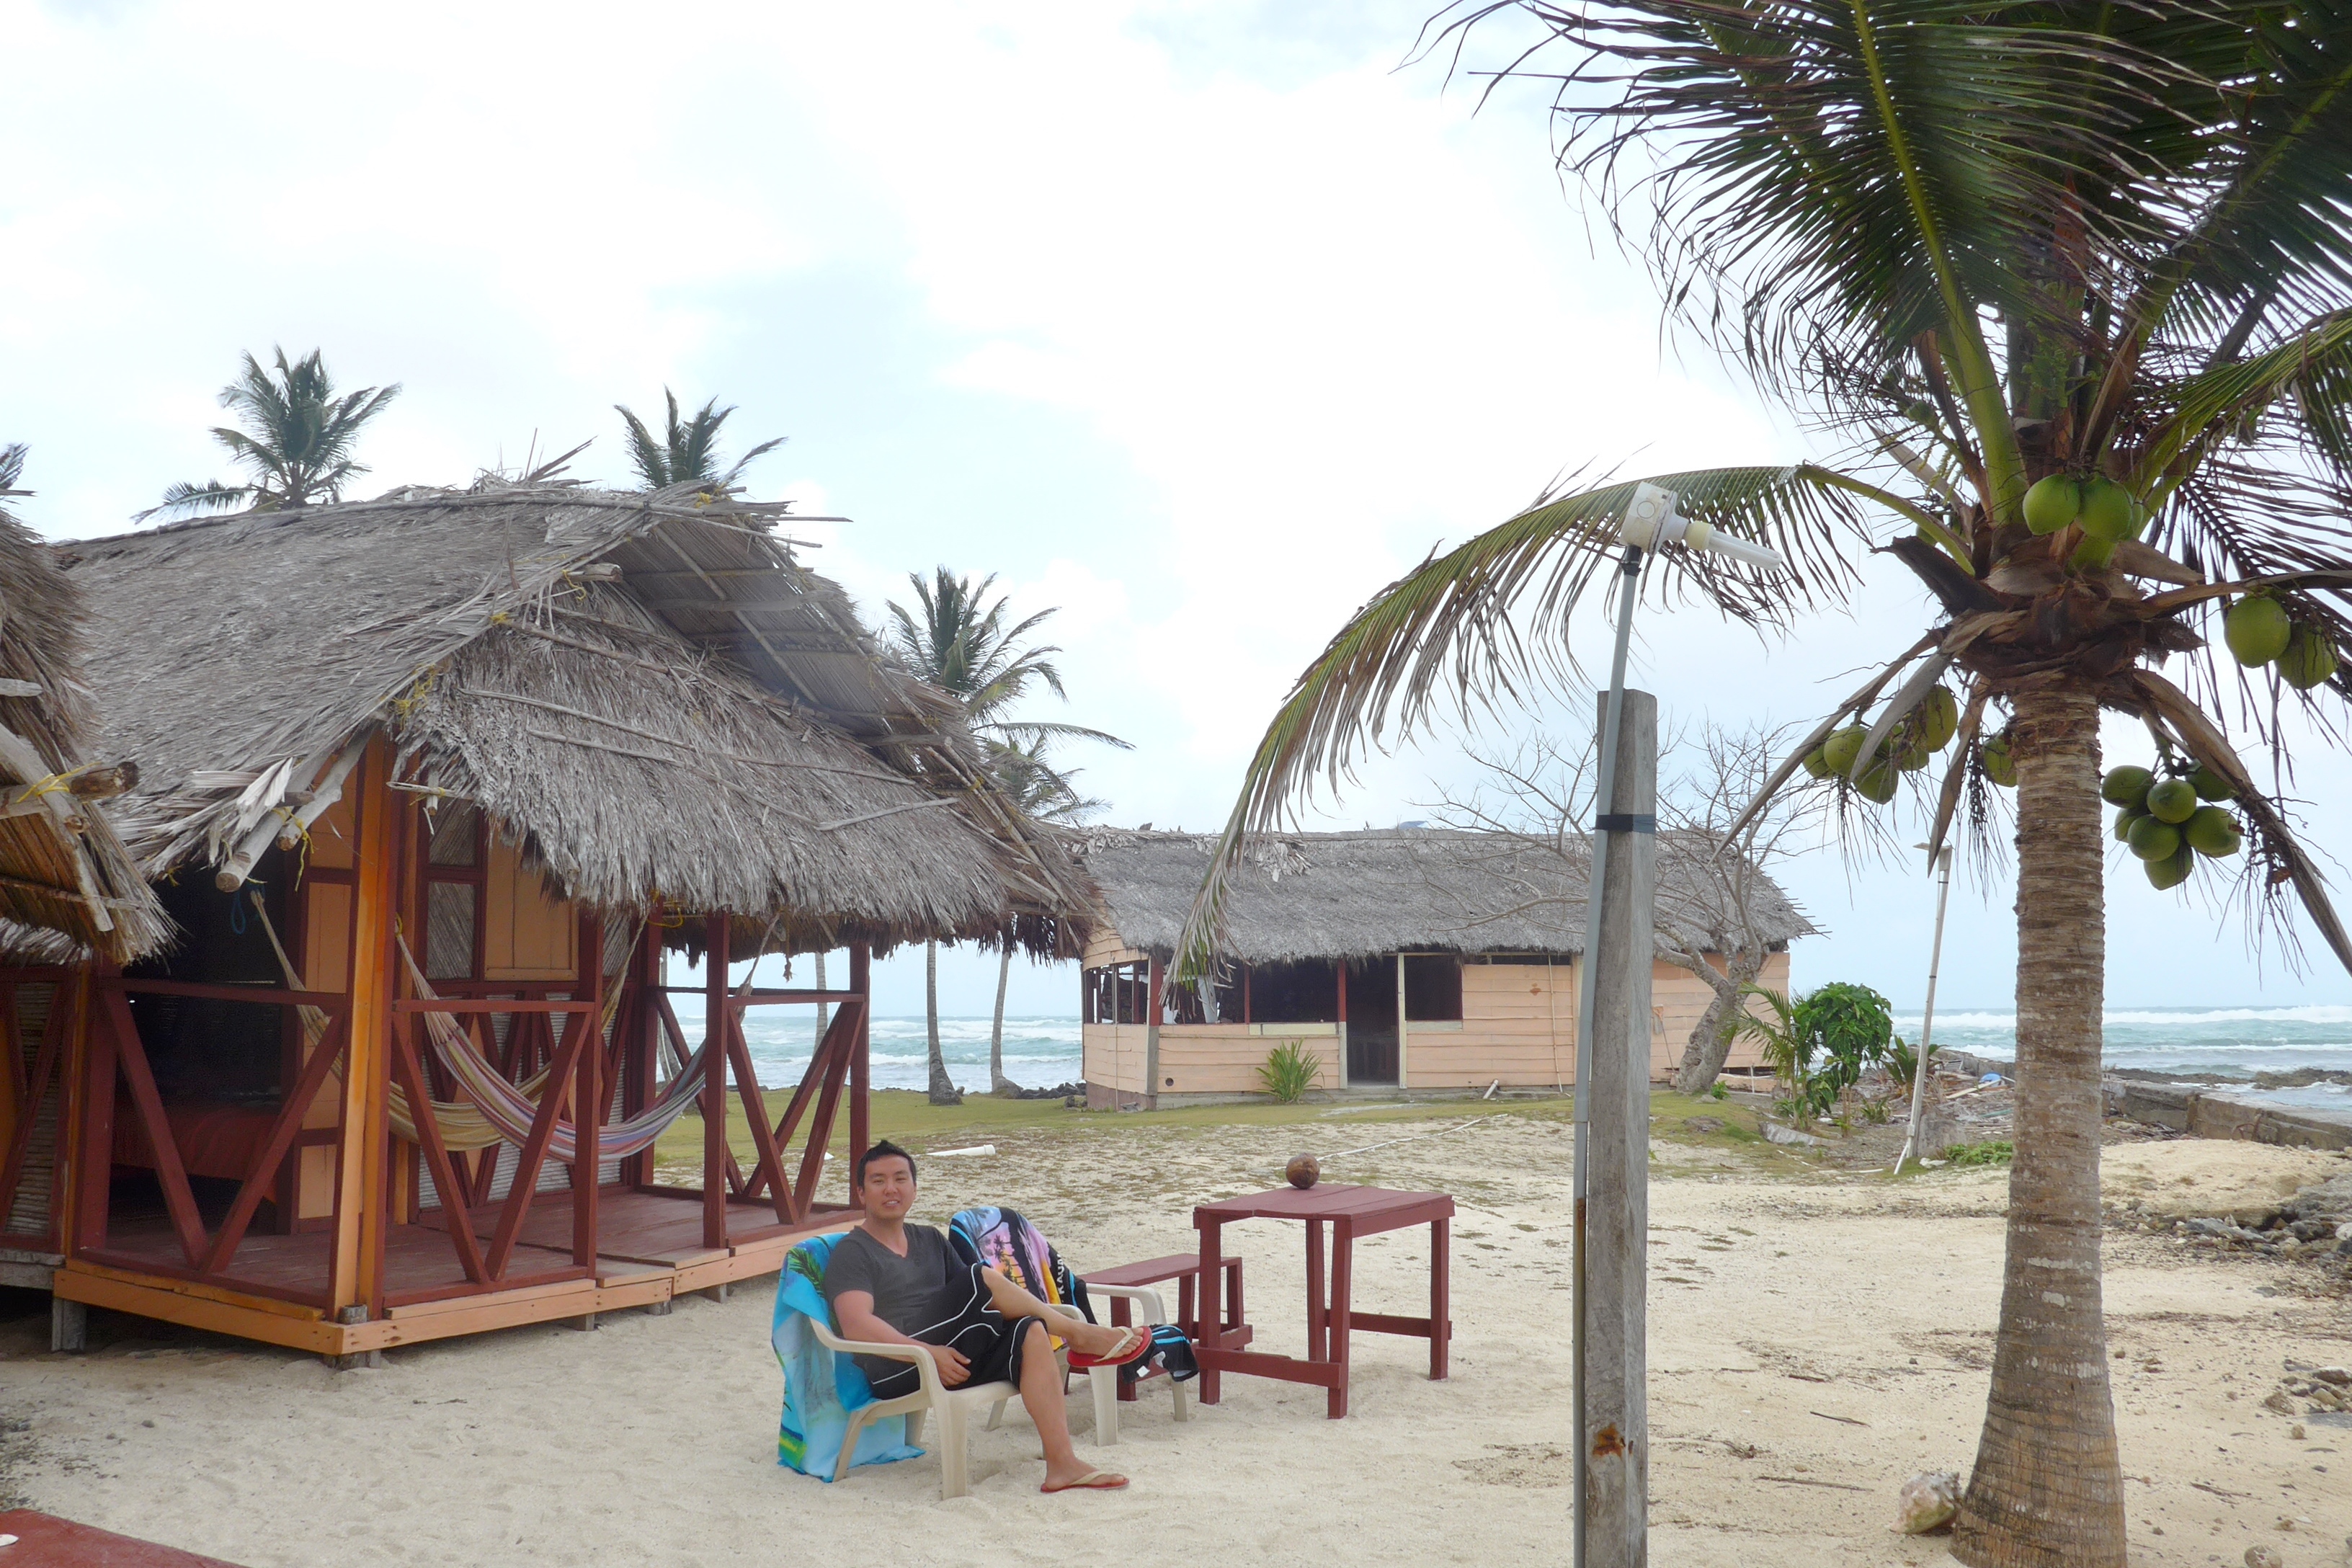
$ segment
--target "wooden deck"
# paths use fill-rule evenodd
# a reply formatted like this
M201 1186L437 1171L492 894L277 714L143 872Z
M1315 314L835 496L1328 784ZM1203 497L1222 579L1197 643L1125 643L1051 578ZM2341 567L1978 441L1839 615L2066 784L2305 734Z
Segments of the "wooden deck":
M116 1219L104 1247L84 1251L56 1272L54 1289L66 1299L332 1355L350 1355L411 1342L638 1307L660 1308L677 1295L774 1273L796 1240L848 1225L855 1211L826 1205L798 1227L779 1226L767 1204L730 1203L728 1246L714 1249L702 1245L702 1205L690 1194L607 1187L599 1195L599 1253L593 1269L575 1265L572 1249L572 1202L566 1192L542 1194L524 1222L506 1279L488 1292L467 1282L446 1232L448 1215L437 1209L387 1231L384 1252L386 1315L373 1321L343 1325L324 1321L330 1232L247 1236L225 1275L199 1280L185 1261L171 1226L163 1216ZM475 1233L488 1237L498 1221L494 1205L469 1215Z

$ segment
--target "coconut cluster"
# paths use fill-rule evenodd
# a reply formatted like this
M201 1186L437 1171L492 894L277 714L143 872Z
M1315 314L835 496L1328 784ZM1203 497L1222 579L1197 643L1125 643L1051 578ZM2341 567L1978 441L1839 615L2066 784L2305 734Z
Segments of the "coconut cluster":
M2115 837L2140 858L2150 882L2161 891L2186 882L2200 857L2216 859L2237 856L2243 843L2240 820L2221 804L2234 799L2234 793L2222 777L2201 766L2184 773L2168 763L2168 776L2160 778L2149 769L2126 765L2111 770L2102 782L2102 797L2119 807L2114 828Z
M2239 599L2224 616L2224 640L2241 666L2251 668L2273 665L2282 679L2297 690L2310 690L2336 675L2340 662L2337 652L2325 627L2311 622L2295 622L2284 605L2268 593L2255 593Z
M1869 732L1867 726L1853 726L1836 731L1803 760L1805 769L1813 778L1845 777L1866 798L1883 805L1894 799L1901 773L1923 769L1930 759L1950 743L1958 730L1959 711L1955 695L1947 688L1939 685L1932 689L1891 731L1864 768L1854 771Z
M2106 567L2121 542L2138 538L2151 515L2141 500L2124 487L2104 477L2079 478L2069 474L2053 474L2032 484L2023 500L2023 513L2029 530L2037 536L2052 535L2071 525L2079 526L2082 537L2069 562L2079 569L2093 570Z

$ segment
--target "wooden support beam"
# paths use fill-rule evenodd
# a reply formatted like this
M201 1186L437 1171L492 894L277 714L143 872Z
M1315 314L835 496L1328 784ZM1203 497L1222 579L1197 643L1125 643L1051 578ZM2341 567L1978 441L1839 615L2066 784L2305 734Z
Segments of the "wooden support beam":
M199 1266L205 1251L204 1229L187 1180L185 1172L136 1028L121 992L110 992L105 999L108 1020L112 1026L121 1071L149 1138L167 1211L190 1267ZM111 1147L106 1151L110 1170ZM110 1093L111 1082L102 1086Z
M557 1048L552 1070L519 1155L517 1167L486 1260L487 1270L493 1280L504 1277L522 1225L534 1199L538 1178L565 1100L562 1086L572 1080L588 1031L570 1029Z
M839 1100L855 1054L854 1037L845 1037L827 1066L823 1089L814 1115L793 1196L795 1215L806 1216L814 1201ZM844 1011L856 1010L863 1020L864 1003L845 1004Z
M335 1180L334 1221L328 1287L331 1317L338 1319L350 1307L373 1307L382 1294L378 1261L383 1236L388 1072L394 979L393 930L399 893L395 816L404 804L390 788L393 758L389 746L379 737L366 749L355 804L357 820L346 1069L342 1077Z
M730 1057L737 1075L739 1094L744 1107L755 1146L755 1171L745 1185L745 1195L755 1196L764 1187L768 1192L779 1224L793 1224L799 1216L783 1175L780 1151L767 1119L765 1103L759 1088L740 1013L730 1008L726 1024Z
M75 1140L68 1152L67 1173L73 1185L68 1253L104 1246L108 1230L112 1146L113 1085L117 1070L111 1028L101 1020L93 1021L89 983L78 977L71 984L80 1046L75 1056L80 1070L69 1076ZM111 971L110 962L100 959L97 968L101 974ZM60 984L59 996L68 995L68 986Z
M727 1001L731 930L730 917L722 912L707 918L704 958L707 1058L700 1104L705 1123L703 1226L702 1244L710 1249L727 1247L728 1171L731 1162L726 1122L727 1057L724 1043L730 1011Z
M0 1003L7 1006L6 1045L17 1065L16 1102L17 1114L4 1163L0 1163L0 1230L5 1230L14 1209L16 1190L22 1179L42 1101L46 1099L62 1053L60 1047L68 1010L60 1006L68 991L61 983L51 1006L37 1058L28 1077L21 1071L21 1047L16 1024L14 985Z
M586 1016L567 1020L564 1034L581 1037L573 1114L575 1157L572 1166L574 1263L582 1267L594 1267L598 1251L599 1134L606 1117L609 1079L603 1071L605 1058L602 1026L604 928L601 915L592 911L581 914L578 941L583 985L591 1007Z
M201 1274L218 1274L229 1266L261 1199L273 1186L277 1169L293 1144L310 1104L323 1084L329 1068L342 1054L345 1034L344 1020L340 1014L331 1016L291 1093L285 1096L263 1147L257 1152L229 1211L197 1269Z
M867 1025L870 1015L870 947L859 942L849 949L850 990L860 998L856 1039L852 1046L849 1152L852 1205L857 1204L856 1175L857 1163L870 1145L870 1044Z
M439 1196L452 1245L467 1280L478 1284L486 1282L489 1275L471 1223L469 1187L452 1159L440 1132L437 1120L428 1113L416 1120L422 1152ZM394 1066L412 1106L429 1105L414 1039L401 1033L394 1040Z

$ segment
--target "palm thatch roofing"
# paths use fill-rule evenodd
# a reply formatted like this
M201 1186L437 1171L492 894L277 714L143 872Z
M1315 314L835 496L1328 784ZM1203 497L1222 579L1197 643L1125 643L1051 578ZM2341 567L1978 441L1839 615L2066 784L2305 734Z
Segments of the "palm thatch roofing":
M1401 828L1356 832L1273 834L1253 840L1228 884L1223 961L1252 964L1364 958L1404 951L1575 955L1585 944L1589 851L1580 840L1563 848L1549 839L1492 832ZM1171 961L1219 840L1215 835L1094 829L1072 836L1073 848L1096 890L1101 927L1129 947ZM1657 877L1661 904L1690 906L1710 900L1697 858L1713 854L1713 840L1671 831L1659 834ZM1749 917L1773 949L1817 930L1778 886L1759 877Z
M94 716L83 679L83 600L40 539L0 505L0 952L18 963L68 963L92 950L121 963L155 951L170 939L173 929L97 799L131 773L93 763Z
M628 494L486 477L466 490L409 488L374 500L201 521L68 546L68 572L89 597L97 636L91 664L108 744L140 755L144 776L119 819L151 879L193 862L240 869L237 854L279 832L377 731L396 748L403 786L477 802L562 893L621 912L731 913L783 949L959 936L1060 949L1083 893L1059 850L1006 806L989 781L954 700L885 660L840 586L803 566L776 528L784 508L673 489Z

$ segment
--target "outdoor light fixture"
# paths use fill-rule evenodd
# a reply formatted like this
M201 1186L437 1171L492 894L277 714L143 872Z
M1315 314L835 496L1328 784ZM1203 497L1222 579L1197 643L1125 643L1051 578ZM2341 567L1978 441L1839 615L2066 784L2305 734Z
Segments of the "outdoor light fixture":
M1614 531L1624 546L1619 567L1621 586L1609 689L1602 722L1588 889L1588 927L1583 963L1589 967L1601 951L1603 880L1612 841L1618 834L1655 833L1654 816L1618 814L1613 797L1631 626L1643 557L1671 544L1717 553L1751 565L1780 569L1787 564L1778 552L1677 515L1678 494L1645 481L1636 485ZM1572 1197L1572 1403L1574 1410L1573 1564L1585 1568L1588 1544L1587 1475L1590 1438L1586 1402L1588 1301L1586 1243L1595 984L1579 978ZM1645 964L1649 960L1649 942L1628 944ZM1649 911L1634 911L1644 928L1652 921ZM1647 1029L1626 1037L1647 1039Z

